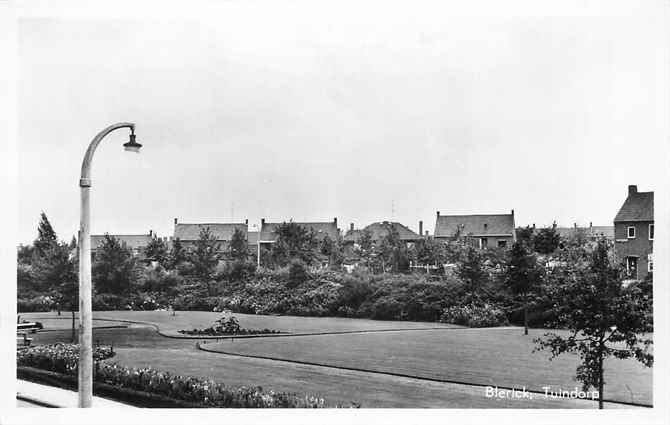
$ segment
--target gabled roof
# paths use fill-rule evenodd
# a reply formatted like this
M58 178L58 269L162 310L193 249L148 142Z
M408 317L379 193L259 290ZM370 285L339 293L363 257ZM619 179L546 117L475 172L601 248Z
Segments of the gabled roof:
M367 230L370 231L373 241L380 241L388 232L386 226L390 225L398 232L400 240L406 242L415 241L421 239L421 236L410 229L406 226L398 222L390 222L386 221L384 222L376 222L367 226L362 230L349 230L344 237L344 242L357 242L359 239L363 230Z
M633 192L628 194L628 196L619 211L614 220L614 222L630 221L654 221L654 192Z
M437 215L434 237L454 237L460 229L460 236L499 236L506 235L513 236L514 228L514 218L513 214L485 214L480 215Z
M335 220L330 222L293 222L310 230L313 230L317 238L318 239L322 239L327 235L334 240L338 237L339 233ZM261 226L260 239L261 242L273 242L277 239L277 235L274 230L283 223L273 223L263 222Z
M216 237L217 241L230 241L235 230L238 229L243 232L245 239L247 238L248 225L244 223L199 223L195 224L185 223L179 223L175 225L174 234L174 238L178 238L182 241L194 241L199 239L201 229L205 228L209 228L210 232Z
M137 249L146 247L153 236L145 235L114 235L110 234L109 236L111 236L117 239L129 249ZM91 249L98 249L102 244L105 238L105 235L91 235Z

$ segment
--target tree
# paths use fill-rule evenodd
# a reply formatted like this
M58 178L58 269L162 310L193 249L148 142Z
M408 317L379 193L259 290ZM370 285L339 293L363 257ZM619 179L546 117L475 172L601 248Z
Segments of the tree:
M62 280L57 289L57 298L61 307L71 311L71 342L76 343L75 334L75 312L78 311L79 296L78 267L78 252L77 241L73 238L68 247L71 269L68 274L64 275Z
M517 228L516 231L517 241L525 245L528 250L534 250L533 243L534 232L534 228L530 227L531 226L527 226L523 228Z
M394 272L398 272L400 260L401 251L403 247L398 231L391 223L383 223L384 233L376 247L377 257L382 261L382 271L386 272L386 265L389 264Z
M560 236L556 230L555 225L551 227L541 229L533 239L533 244L535 251L541 254L551 254L559 247L560 243Z
M57 237L55 232L45 213L41 211L41 219L38 225L38 235L37 239L33 243L37 255L41 255L50 248L57 243Z
M370 263L374 255L374 244L371 231L369 229L365 229L360 232L360 236L358 242L358 249L357 247L358 254L365 262L367 267L370 268Z
M130 250L116 238L106 233L100 247L96 250L95 259L92 269L92 277L95 290L96 293L107 293L119 295L128 295L138 279L138 267L136 259L132 254Z
M230 247L230 254L233 260L246 260L249 255L248 243L244 234L240 229L236 228L235 229L231 238Z
M487 274L482 265L482 258L478 251L470 245L466 249L464 257L459 265L457 269L457 275L465 283L466 297L469 302L479 297L479 289L484 285Z
M561 270L557 270L552 277L556 281L549 296L555 300L554 309L558 319L553 325L565 329L570 333L566 336L554 333L546 333L543 338L536 339L537 350L550 350L552 358L566 352L577 353L581 361L576 371L576 379L581 382L584 391L594 388L598 389L599 409L603 408L604 360L611 356L622 359L633 358L650 368L653 364L653 355L649 350L654 341L646 335L653 332L652 297L652 285L649 281L629 286L622 285L623 272L610 256L609 243L602 238L588 261L569 265Z
M332 239L329 235L325 235L320 244L320 254L328 259L328 265L335 266L340 266L344 260L344 256L342 238L338 235L337 239Z
M285 222L277 226L274 231L277 236L277 238L271 249L271 256L274 263L283 266L295 259L299 260L308 265L314 261L318 246L318 242L314 231L291 221L292 222Z
M167 268L171 270L175 269L181 264L188 261L188 253L181 241L179 237L172 240L172 245L168 255Z
M200 231L198 240L195 241L193 250L190 254L190 261L193 265L194 269L194 273L198 278L209 280L211 279L218 264L219 260L219 253L218 253L220 245L215 236L208 227L203 227Z
M527 251L526 246L521 242L514 243L510 252L509 261L505 270L504 276L506 285L513 293L521 298L523 304L524 314L524 334L528 335L528 313L529 295L534 292L542 276L542 270L538 265L535 255Z
M166 266L168 262L168 249L166 243L161 239L156 237L152 237L147 245L144 249L144 254L146 258L151 260L156 261L162 266Z

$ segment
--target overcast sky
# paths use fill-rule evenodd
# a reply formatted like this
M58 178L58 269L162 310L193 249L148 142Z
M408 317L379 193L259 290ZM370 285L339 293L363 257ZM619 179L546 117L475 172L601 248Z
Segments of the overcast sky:
M446 214L516 213L516 224L609 225L625 198L628 184L637 184L641 191L653 190L666 171L668 158L652 154L668 133L668 83L667 30L653 7L614 15L572 16L568 13L520 14L514 10L457 16L456 1L450 10L430 2L366 3L313 3L301 1L233 1L220 4L212 13L105 18L25 16L18 24L19 85L18 170L19 219L16 243L34 240L40 212L45 210L61 239L69 239L78 229L79 205L78 177L83 154L93 135L114 121L136 122L138 142L145 145L140 155L123 152L125 129L108 136L97 151L93 166L92 233L142 234L153 228L160 236L171 236L174 216L183 222L278 221L328 221L337 216L341 228L394 218L417 231L419 220L433 234L436 209Z

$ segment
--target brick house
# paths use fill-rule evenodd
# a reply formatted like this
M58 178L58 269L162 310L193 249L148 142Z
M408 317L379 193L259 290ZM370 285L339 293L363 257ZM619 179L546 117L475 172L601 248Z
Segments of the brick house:
M405 243L408 248L417 241L423 238L421 234L423 230L423 222L419 221L419 233L417 234L408 227L398 222L381 221L370 224L363 229L354 229L354 224L350 223L350 228L343 237L343 245L345 256L349 257L353 256L357 245L363 231L369 231L373 242L377 243L388 234L388 226L390 226L398 233L400 241Z
M144 249L152 239L157 236L150 230L148 234L134 235L119 235L115 234L91 235L91 240L90 244L91 248L92 258L94 258L97 251L103 243L106 235L116 238L121 244L123 246L130 250L134 257L144 257Z
M637 280L642 280L653 271L654 207L654 192L638 192L636 185L629 185L628 190L628 196L614 219L615 253L617 260L625 265L629 278Z
M516 241L514 210L509 214L488 214L466 215L442 215L437 210L434 238L446 242L456 240L464 240L469 244L479 249L496 248L511 248L512 244Z
M248 238L248 219L243 223L179 223L177 217L174 220L174 239L179 238L183 246L188 249L193 247L199 238L200 231L205 228L209 228L210 232L215 236L219 246L218 251L221 255L228 253L232 237L236 229L240 230L243 234L246 241Z

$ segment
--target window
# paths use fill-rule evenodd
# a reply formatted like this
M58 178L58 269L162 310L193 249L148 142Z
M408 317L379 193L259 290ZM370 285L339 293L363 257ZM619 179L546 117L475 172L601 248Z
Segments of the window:
M648 255L648 272L653 272L653 254L651 253L649 254ZM652 224L651 226L653 226Z
M627 237L630 239L632 239L636 237L636 230L635 226L629 226L627 229Z
M484 223L483 227L484 225L484 231L487 231L488 224L486 223Z
M505 240L498 240L497 242L497 246L500 248L505 248L507 245L507 241Z
M652 223L653 224L649 224L649 240L653 240L654 238L654 224Z
M487 248L488 244L488 239L486 238L481 238L480 241L480 248Z

